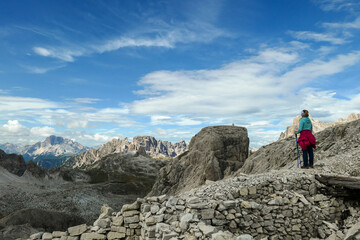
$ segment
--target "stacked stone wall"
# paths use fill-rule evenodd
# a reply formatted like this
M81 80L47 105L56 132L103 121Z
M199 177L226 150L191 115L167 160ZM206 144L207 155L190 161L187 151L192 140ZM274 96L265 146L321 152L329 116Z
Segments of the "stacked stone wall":
M318 193L323 186L311 175L286 172L277 176L269 174L265 176L247 176L237 177L217 182L208 181L206 185L178 196L156 196L139 199L134 203L123 206L120 212L114 212L109 206L103 206L101 214L93 226L81 225L68 230L64 235L58 238L53 235L47 235L48 239L73 240L107 239L150 240L161 239L165 240L186 239L192 240L199 239L296 239L344 239L347 228L342 230L339 224L344 210L349 209L347 205L343 200ZM352 211L356 214L360 212L359 207L352 207Z

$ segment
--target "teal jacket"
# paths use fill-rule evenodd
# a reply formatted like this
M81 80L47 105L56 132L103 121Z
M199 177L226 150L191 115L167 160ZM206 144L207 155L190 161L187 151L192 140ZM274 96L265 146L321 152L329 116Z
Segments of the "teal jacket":
M309 117L304 117L300 119L299 126L299 130L295 133L299 133L304 130L310 130L312 133L313 128L312 127L311 119L310 121Z

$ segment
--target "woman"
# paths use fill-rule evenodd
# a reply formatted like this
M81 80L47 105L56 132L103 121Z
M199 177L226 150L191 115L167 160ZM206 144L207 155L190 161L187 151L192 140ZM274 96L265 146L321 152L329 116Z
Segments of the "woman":
M296 134L300 133L300 136L298 140L298 144L299 144L303 151L303 164L302 168L313 168L314 166L314 160L313 149L316 149L316 140L313 134L312 135L312 130L313 130L311 121L309 118L309 113L307 110L303 110L301 113L302 118L300 119L299 126L299 130L294 133Z

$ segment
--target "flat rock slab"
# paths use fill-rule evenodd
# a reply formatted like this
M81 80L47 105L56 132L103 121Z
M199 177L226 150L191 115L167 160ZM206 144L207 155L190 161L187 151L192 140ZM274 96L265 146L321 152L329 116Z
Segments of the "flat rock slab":
M68 228L69 235L72 236L76 236L80 235L86 231L87 229L87 225L85 224L81 224L83 225L80 225Z
M96 233L85 233L81 235L81 240L102 240L106 239L106 236L102 234Z

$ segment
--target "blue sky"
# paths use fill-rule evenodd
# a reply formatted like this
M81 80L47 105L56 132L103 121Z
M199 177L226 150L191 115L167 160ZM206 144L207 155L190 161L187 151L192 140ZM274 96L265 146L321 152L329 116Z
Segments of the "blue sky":
M204 126L234 123L248 128L252 147L258 147L275 140L301 110L307 107L314 118L325 121L334 121L353 112L360 112L360 45L360 3L356 0L317 0L289 1L285 0L187 1L0 1L0 141L24 144L40 140L51 134L67 137L89 146L101 144L115 137L132 137L138 135L151 135L157 138L175 142L181 139L189 140Z

